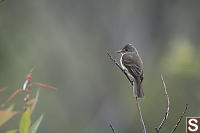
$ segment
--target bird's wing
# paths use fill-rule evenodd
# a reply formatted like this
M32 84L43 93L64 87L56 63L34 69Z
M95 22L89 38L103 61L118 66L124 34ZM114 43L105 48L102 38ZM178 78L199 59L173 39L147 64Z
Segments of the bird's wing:
M122 62L123 64L129 71L132 75L133 76L139 78L140 78L141 82L143 79L143 68L141 59L137 53L126 53L128 54L124 54L122 58Z

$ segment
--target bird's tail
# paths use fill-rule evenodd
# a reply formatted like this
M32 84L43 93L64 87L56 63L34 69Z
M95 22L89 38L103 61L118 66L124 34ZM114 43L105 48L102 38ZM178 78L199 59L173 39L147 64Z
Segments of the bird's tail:
M144 93L142 88L141 83L140 81L136 79L134 83L133 91L134 90L133 92L135 93L133 95L138 98L144 98Z

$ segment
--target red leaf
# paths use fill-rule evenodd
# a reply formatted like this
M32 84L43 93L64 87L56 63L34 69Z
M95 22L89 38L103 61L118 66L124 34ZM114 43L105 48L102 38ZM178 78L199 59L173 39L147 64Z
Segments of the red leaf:
M0 126L1 126L5 123L16 114L19 112L16 112L12 111L14 106L15 105L11 105L10 107L5 110L0 110Z
M10 96L7 100L3 105L7 104L7 103L15 97L15 95L22 91L21 87L20 89L18 89L10 95Z
M51 88L55 90L58 88L52 87L54 86L47 85L40 83L31 83L30 86L34 85L48 88Z

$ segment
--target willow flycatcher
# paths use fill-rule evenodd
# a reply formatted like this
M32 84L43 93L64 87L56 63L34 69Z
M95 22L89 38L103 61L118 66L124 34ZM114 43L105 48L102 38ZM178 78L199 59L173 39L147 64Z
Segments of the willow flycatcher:
M117 53L121 53L121 55L120 62L123 69L128 72L128 74L132 76L134 85L133 86L133 90L134 94L133 94L135 97L142 98L144 97L144 94L142 89L141 84L143 80L143 63L140 56L139 55L137 50L132 44L128 44L124 46L122 50L117 51Z

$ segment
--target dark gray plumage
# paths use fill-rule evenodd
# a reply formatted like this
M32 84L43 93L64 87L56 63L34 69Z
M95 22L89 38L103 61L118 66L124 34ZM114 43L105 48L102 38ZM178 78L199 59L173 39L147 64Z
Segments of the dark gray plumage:
M143 90L142 89L141 84L143 80L143 63L140 56L139 55L136 48L131 44L126 44L128 45L125 45L123 49L117 52L122 54L120 61L122 67L127 70L130 74L131 75L132 75L134 83L134 95L139 98L143 98L144 96Z

